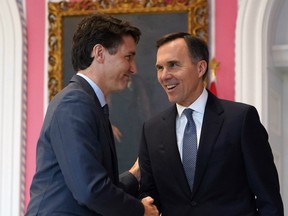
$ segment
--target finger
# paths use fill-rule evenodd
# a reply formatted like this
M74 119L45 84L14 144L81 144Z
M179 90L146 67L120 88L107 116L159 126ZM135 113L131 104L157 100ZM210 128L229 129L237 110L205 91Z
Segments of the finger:
M144 198L141 200L147 203L152 204L153 204L154 200L152 197L149 196Z

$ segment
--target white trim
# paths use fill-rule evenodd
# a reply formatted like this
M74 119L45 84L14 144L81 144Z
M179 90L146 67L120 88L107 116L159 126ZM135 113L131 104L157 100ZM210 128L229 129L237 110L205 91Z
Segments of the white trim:
M270 24L273 19L275 10L281 0L255 0L251 1L247 0L238 0L238 5L239 7L236 25L235 50L235 100L247 103L254 105L257 109L264 125L267 126L268 122L267 97L268 93L267 86L268 62L268 53L267 48L269 44L270 36L268 29L271 28Z
M247 0L242 0L238 2L239 8L236 25L236 33L235 42L236 46L235 57L235 100L254 105L257 109L265 125L267 121L265 114L265 99L263 96L263 85L266 81L267 69L266 53L265 50L267 42L266 34L263 34L267 24L263 22L265 17L265 9L269 0L255 0L251 1Z
M209 32L208 36L209 46L210 59L214 58L215 56L215 44L216 36L215 31L216 33L215 22L215 0L209 0Z
M271 131L270 138L274 139L274 143L270 143L273 151L275 163L279 173L283 202L286 206L288 196L284 181L288 179L287 168L287 162L284 161L286 157L287 153L286 143L282 142L283 137L281 136L282 128L281 124L277 120L270 122L272 114L276 114L279 118L277 119L282 119L282 112L276 110L281 110L281 87L275 91L271 88L279 79L273 73L283 65L287 67L287 46L279 48L279 46L272 46L278 19L279 11L284 0L238 0L238 4L239 8L236 25L235 52L235 100L240 101L254 105L258 111L262 122L267 129L278 129L279 131ZM268 100L273 103L268 104ZM269 115L272 110L273 113ZM286 63L284 59L286 57Z
M45 28L44 47L44 55L43 55L45 60L44 63L44 91L43 110L43 114L44 112L43 119L44 117L49 104L49 93L48 82L49 78L48 69L48 56L49 50L48 43L49 29L48 14L49 16L48 6L48 2L50 2L50 0L45 0Z
M19 216L21 211L20 210L21 178L20 180L21 168L21 141L22 130L22 89L23 85L22 81L23 61L22 44L23 38L21 29L21 20L16 1L6 0L0 0L0 45L1 49L0 54L0 126L0 192L0 215Z
M275 66L275 67L284 68L282 69L286 68L286 72L288 72L287 70L288 66L288 60L287 62L288 56L288 44L284 44L286 45L274 45L272 48L272 54ZM284 69L283 71L285 71Z
M271 34L268 29L272 30L276 27L271 26L275 20L277 8L279 8L283 0L255 0L251 1L247 0L238 0L238 5L239 7L236 25L235 50L235 100L245 102L254 105L257 109L264 125L267 127L268 121L268 109L267 100L268 94L267 83L269 59L269 54L267 49L271 46Z
M288 115L286 114L287 115L283 115L283 154L282 152L283 158L283 175L282 173L283 178L283 182L281 190L282 192L282 196L284 207L284 211L287 215L288 209L288 156L287 158L288 150L288 135L287 131L288 119ZM286 71L284 75L283 73L283 94L284 94L288 93L288 67L286 67L285 70ZM286 112L288 105L288 97L285 95L283 98L283 110L285 110ZM287 55L286 61L288 60L288 56Z

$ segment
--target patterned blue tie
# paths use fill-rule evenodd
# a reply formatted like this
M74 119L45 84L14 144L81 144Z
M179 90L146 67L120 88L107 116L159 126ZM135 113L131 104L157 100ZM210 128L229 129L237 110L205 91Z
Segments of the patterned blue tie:
M194 176L196 164L197 150L197 139L196 126L192 116L193 110L188 108L183 111L187 119L187 123L184 131L183 142L183 166L185 171L186 177L190 187L190 188L192 192L194 180Z

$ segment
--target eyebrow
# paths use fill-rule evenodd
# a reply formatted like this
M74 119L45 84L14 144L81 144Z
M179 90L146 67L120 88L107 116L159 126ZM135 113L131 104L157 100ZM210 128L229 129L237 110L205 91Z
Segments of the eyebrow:
M127 52L131 55L134 55L135 57L136 53L137 52L132 51Z
M177 60L171 60L166 63L168 64L180 62Z
M154 66L160 66L169 64L173 63L177 63L181 61L175 60L170 60L166 62L165 62L162 64L157 64Z
M162 64L160 64L156 63L155 65L156 69L158 67L162 67Z
M155 69L159 69L164 67L158 64L156 64L155 67Z

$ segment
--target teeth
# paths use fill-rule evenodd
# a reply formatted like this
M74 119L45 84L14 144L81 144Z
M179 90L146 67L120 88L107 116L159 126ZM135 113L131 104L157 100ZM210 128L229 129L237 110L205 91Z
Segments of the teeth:
M175 87L177 85L167 85L167 87L166 85L167 89L171 89Z

